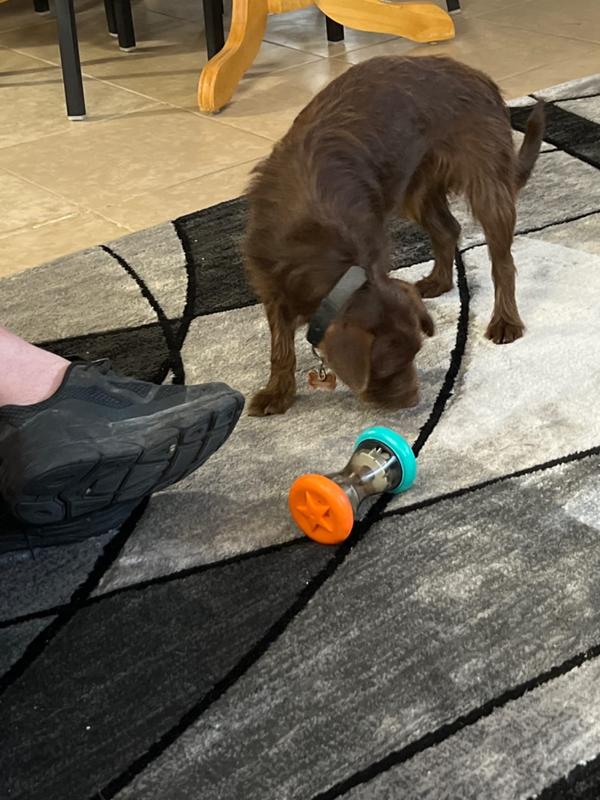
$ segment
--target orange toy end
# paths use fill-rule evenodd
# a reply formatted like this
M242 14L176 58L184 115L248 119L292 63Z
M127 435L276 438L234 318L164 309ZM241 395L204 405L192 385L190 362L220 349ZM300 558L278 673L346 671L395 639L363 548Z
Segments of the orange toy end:
M322 544L336 544L348 538L354 523L354 516L351 502L341 487L330 479L318 474L306 474L296 479L290 489L288 500L291 514L298 527L309 537Z

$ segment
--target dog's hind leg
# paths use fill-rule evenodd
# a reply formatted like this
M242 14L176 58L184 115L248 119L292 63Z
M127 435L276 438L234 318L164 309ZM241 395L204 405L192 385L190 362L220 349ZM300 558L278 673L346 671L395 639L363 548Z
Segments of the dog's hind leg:
M484 231L492 264L492 274L495 296L493 313L485 335L497 344L509 343L521 337L524 331L524 326L518 311L516 299L516 269L511 250L516 222L515 193L513 188L491 177L483 183L479 182L477 190L469 193L469 198L474 215L480 222Z
M450 290L453 285L453 272L454 256L460 233L460 225L449 210L445 193L442 190L428 194L420 205L416 215L419 223L427 232L431 239L435 261L432 272L426 277L417 282L416 286L422 297L429 298L436 297Z

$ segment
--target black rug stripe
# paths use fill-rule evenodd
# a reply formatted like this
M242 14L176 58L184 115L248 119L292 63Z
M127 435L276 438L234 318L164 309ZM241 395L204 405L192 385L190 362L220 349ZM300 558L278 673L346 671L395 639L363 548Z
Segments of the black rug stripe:
M397 516L404 516L426 509L443 502L451 501L482 490L494 485L585 459L600 454L600 445L583 451L578 451L479 483L466 486L451 492L433 496L412 504L390 511L382 511L378 521ZM281 543L256 550L243 552L218 561L199 564L179 570L150 578L146 580L124 585L89 598L83 605L87 606L99 603L117 594L142 590L156 584L180 580L198 573L222 568L231 564L255 558L290 547L312 546L312 541L304 537L298 537ZM16 617L0 622L0 629L33 620L55 615L67 607L67 603Z
M600 445L581 451L577 451L525 468L478 483L470 485L442 495L436 495L413 504L407 505L384 514L383 519L395 516L401 516L424 509L442 502L454 500L497 484L551 469L595 456L600 455Z
M196 291L192 313L194 317L255 305L258 301L246 278L241 251L247 213L247 202L243 197L176 219L174 224L183 244L189 263L193 265ZM431 243L426 233L414 223L396 218L389 227L392 249L391 268L396 269L413 265L433 258Z
M15 661L19 659L30 642L46 628L51 621L51 618L44 620L37 620L4 630L2 636L2 646L0 649L0 674L7 672ZM3 793L2 784L3 776L0 775L0 795L3 799L7 796Z
M466 486L451 492L432 496L418 502L390 511L382 511L378 522L392 517L409 515L431 507L440 503L454 500L485 489L491 486L565 465L600 454L600 445L583 451L578 451L479 483ZM267 554L292 547L312 546L311 540L302 536L278 544L237 554L218 561L203 563L115 588L106 592L89 597L83 604L84 607L102 602L118 594L143 590L153 585L175 581L203 572L222 568L232 564L262 556ZM0 621L0 629L10 627L21 623L53 616L67 608L69 604L61 604Z
M493 698L456 719L451 723L445 724L415 740L404 747L390 753L382 759L355 773L329 789L314 796L311 800L335 800L357 786L367 783L384 772L409 760L420 753L447 740L466 727L474 725L508 703L519 699L531 690L548 683L564 675L583 664L600 656L600 643L586 650L577 654L537 676L512 687L501 695ZM564 796L556 795L557 800Z
M171 222L174 229L184 254L186 277L187 283L185 304L182 318L178 327L177 336L177 341L180 352L181 351L188 333L190 324L194 317L194 310L197 292L197 280L196 271L193 262L193 255L191 247L185 228L179 224L179 218ZM184 366L184 378L185 376L185 364Z
M65 603L52 607L46 608L42 610L28 613L0 621L0 630L13 627L22 624L55 616L65 610L69 605Z
M103 602L79 609L77 616L63 628L18 683L4 696L0 717L3 743L0 758L0 781L6 781L5 797L26 797L30 800L80 800L100 790L148 749L157 746L164 731L179 721L198 698L205 697L277 620L316 573L331 559L331 551L314 543L309 547L289 548L168 583L164 583L113 596Z
M204 572L221 569L230 565L263 556L293 547L311 545L311 540L304 536L299 536L280 543L260 548L256 550L247 551L212 562L205 562L128 584L91 596L82 605L86 607L102 602L118 594L144 590L154 585L174 582ZM42 619L59 613L68 607L68 602L0 621L0 629L38 619Z
M175 228L183 244L188 263L192 267L195 292L191 313L193 317L241 308L257 303L256 297L246 280L240 248L246 223L247 203L244 198L238 198L179 218L174 221Z
M526 236L532 233L539 232L563 225L571 222L575 222L581 220L600 214L600 208L589 211L568 217L565 217L556 221L537 226L532 226L515 232L515 239L522 236ZM461 254L463 255L472 250L483 247L487 247L486 241L481 241L469 245L461 249Z
M42 654L54 638L75 616L89 596L94 592L104 575L120 555L124 546L144 511L149 500L145 499L140 504L132 513L121 529L107 544L87 577L73 593L70 601L61 613L37 636L33 639L23 654L0 679L0 697L14 684L18 684L20 679Z
M454 392L455 384L459 374L467 344L469 324L470 294L467 279L465 266L461 252L456 250L455 257L460 306L455 344L450 356L450 365L429 417L422 428L413 446L414 454L418 455L437 425L448 403Z
M157 299L144 281L133 267L129 264L125 258L107 245L101 245L101 249L114 259L121 267L136 283L142 295L147 301L156 315L168 349L170 365L174 376L174 383L184 383L184 371L176 335L172 328L171 324Z
M546 788L538 795L530 800L597 800L600 796L600 754L585 764L578 765L568 774Z
M546 128L544 139L567 153L596 168L600 168L600 125L564 109L553 103L548 103L546 107ZM531 112L531 107L510 108L512 126L517 130L524 132Z
M64 357L77 356L86 360L109 358L116 370L138 379L155 382L162 382L170 364L169 351L160 323L156 322L138 326L98 332L56 340L40 342L38 346ZM179 320L170 323L176 330Z
M312 545L312 541L303 535L289 540L257 549L236 554L216 561L206 562L172 572L156 576L131 584L127 584L89 598L85 605L95 605L122 593L144 590L152 586L181 580L201 573L215 571L258 558L262 558L290 549Z

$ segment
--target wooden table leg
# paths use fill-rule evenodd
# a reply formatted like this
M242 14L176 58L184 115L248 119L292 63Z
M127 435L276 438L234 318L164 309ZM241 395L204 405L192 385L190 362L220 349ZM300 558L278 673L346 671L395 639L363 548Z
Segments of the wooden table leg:
M198 102L201 110L209 112L219 111L231 98L244 74L252 64L260 48L266 28L268 5L266 0L233 0L232 17L229 35L223 49L209 61L201 73L198 90Z
M453 38L455 34L454 24L448 12L432 3L421 2L392 3L381 0L315 0L315 3L323 13L345 26L359 30L383 33L404 37L413 41L423 43L437 42Z

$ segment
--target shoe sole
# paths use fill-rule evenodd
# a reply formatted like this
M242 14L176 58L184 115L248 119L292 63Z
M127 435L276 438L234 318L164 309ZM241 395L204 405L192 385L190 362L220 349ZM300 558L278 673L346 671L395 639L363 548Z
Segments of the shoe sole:
M205 399L192 400L178 408L179 416L170 410L147 417L138 418L118 426L118 436L72 442L53 453L48 467L48 453L25 452L15 443L16 451L25 467L2 488L4 503L23 531L0 538L0 552L77 541L119 528L143 498L177 482L201 466L226 440L235 427L243 407L243 396L232 392L210 399L210 412ZM34 431L28 431L28 442L38 441Z

